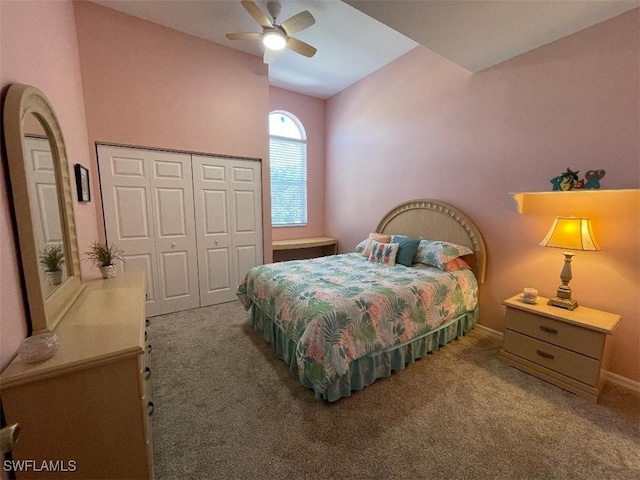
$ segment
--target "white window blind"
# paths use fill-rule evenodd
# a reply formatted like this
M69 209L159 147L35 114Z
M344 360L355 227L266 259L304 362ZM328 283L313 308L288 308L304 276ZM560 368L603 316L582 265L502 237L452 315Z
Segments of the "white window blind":
M287 138L270 135L271 198L272 204L272 226L303 225L307 224L307 151L306 140Z

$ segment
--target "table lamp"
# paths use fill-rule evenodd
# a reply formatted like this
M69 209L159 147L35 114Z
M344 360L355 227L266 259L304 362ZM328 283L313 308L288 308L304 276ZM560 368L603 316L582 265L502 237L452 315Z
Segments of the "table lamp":
M550 305L567 309L574 310L578 305L577 301L571 298L571 289L568 284L572 278L571 264L572 258L575 254L572 250L591 251L600 250L592 231L591 222L589 218L572 217L556 217L547 235L540 244L541 246L566 249L564 253L565 259L564 265L560 275L562 285L558 286L556 297L549 299L547 303Z

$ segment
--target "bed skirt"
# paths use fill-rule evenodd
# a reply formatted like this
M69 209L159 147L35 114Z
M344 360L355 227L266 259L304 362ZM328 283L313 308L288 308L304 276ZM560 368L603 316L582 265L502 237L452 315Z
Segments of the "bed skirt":
M322 398L331 402L350 395L352 391L362 390L379 378L390 376L393 371L402 370L405 366L426 355L439 349L459 336L462 336L474 328L478 318L478 308L472 311L468 312L445 324L413 340L353 361L350 365L350 370L323 391L314 390L316 399ZM251 322L254 330L272 346L278 358L283 359L289 366L291 371L298 375L298 367L295 356L296 350L296 343L284 334L280 328L254 304L250 308ZM306 387L313 388L311 382L302 375L299 375L301 383Z

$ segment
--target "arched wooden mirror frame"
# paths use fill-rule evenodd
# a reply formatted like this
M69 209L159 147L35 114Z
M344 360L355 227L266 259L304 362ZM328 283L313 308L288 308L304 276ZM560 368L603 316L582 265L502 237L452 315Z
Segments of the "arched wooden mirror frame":
M4 133L18 234L20 255L26 288L29 312L33 334L52 331L84 288L81 277L80 261L73 208L73 195L64 140L60 126L53 109L45 95L37 88L21 84L13 84L8 88L4 108ZM31 205L38 200L30 197L28 169L26 161L24 140L25 130L25 121L28 115L34 115L40 122L49 140L54 166L58 201L68 277L53 293L46 295L40 282L39 257Z

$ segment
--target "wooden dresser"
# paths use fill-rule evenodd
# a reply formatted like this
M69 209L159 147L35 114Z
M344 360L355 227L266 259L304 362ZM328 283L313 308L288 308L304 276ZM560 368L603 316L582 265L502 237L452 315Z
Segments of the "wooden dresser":
M609 351L607 339L619 324L621 316L580 306L572 311L547 305L547 298L538 297L536 305L525 304L517 295L502 302L506 307L506 320L503 350L500 353L500 358L510 365L595 402L598 398L604 384L601 371L608 368Z
M14 461L29 461L16 471L16 478L153 479L153 462L150 418L153 408L151 400L149 356L150 350L145 338L145 277L142 271L121 272L114 279L86 281L86 287L55 329L61 346L55 356L41 363L27 365L18 356L0 376L0 393L7 423L19 423L21 428L18 444L13 451ZM58 472L49 471L53 466Z

